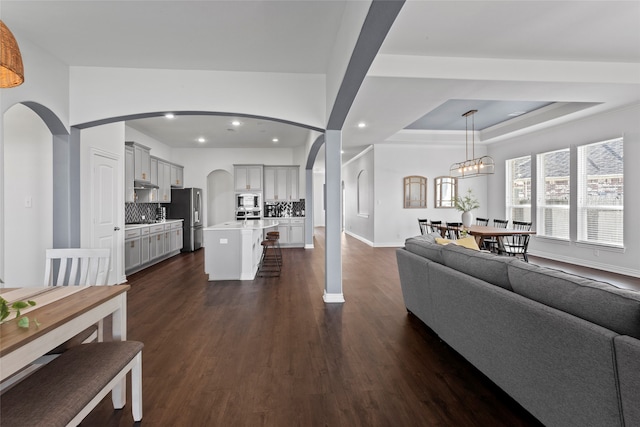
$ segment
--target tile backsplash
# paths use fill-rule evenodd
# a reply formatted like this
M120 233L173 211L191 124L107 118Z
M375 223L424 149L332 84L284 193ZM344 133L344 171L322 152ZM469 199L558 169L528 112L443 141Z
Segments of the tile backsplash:
M264 216L267 217L271 212L273 217L301 217L305 216L305 199L300 199L299 201L291 202L265 202Z
M162 205L156 203L125 203L125 223L136 223L148 221L152 221L156 219L156 208Z

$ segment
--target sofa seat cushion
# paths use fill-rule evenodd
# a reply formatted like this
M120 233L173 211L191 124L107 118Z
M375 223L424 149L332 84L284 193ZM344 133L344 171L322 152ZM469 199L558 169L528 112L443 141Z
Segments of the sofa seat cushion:
M555 270L521 262L509 264L508 271L509 279L514 292L546 305L563 311L606 328L623 335L628 335L640 339L640 292L618 288L610 284Z
M437 244L435 240L437 236L440 237L439 234L429 234L412 237L405 240L405 247L408 251L440 264L444 263L442 256L442 246Z
M508 290L513 290L509 281L507 266L512 262L519 261L513 258L503 257L491 253L478 251L455 245L449 245L442 246L442 257L446 266L484 281L501 287Z

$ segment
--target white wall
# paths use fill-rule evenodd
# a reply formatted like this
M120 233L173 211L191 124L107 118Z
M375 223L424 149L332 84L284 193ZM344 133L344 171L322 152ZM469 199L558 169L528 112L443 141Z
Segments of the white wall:
M489 192L489 216L494 217L505 217L505 180L504 165L506 160L530 154L535 155L543 152L615 138L624 135L625 181L625 214L624 221L625 251L622 253L601 247L597 248L580 245L557 242L542 238L533 238L530 243L530 250L533 254L573 263L636 276L640 276L640 229L637 225L636 217L640 209L640 169L636 164L640 157L640 105L635 105L627 108L600 114L491 145L488 152L496 162L496 174L488 179Z
M317 171L313 170L313 190L314 194L313 196L314 200L313 205L313 227L325 227L325 214L324 195L325 173L324 171Z
M378 144L374 145L375 161L375 246L402 246L406 238L420 234L416 218L426 218L430 220L453 221L461 221L461 212L451 208L435 208L435 195L434 182L436 177L449 175L449 169L452 163L462 160L464 156L464 149L460 145L444 146L433 145L425 146L393 143L395 144ZM427 209L403 209L403 178L411 175L419 175L427 178ZM487 196L486 177L478 177L458 180L458 194L465 194L468 188L472 188L482 207L473 212L475 216L486 216L487 208ZM484 154L484 148L476 146L476 155Z
M114 117L151 112L176 111L197 111L241 113L282 119L322 128L325 124L325 75L306 74L230 72L84 67L70 67L70 86L71 124L79 124Z
M343 195L343 216L344 228L345 232L366 242L373 245L375 241L375 218L377 213L374 206L375 192L374 149L368 149L342 167L342 178L344 186ZM358 215L358 196L357 182L359 174L364 171L366 172L367 179L365 180L368 191L369 209L368 208L369 216Z
M6 210L4 224L6 249L5 286L23 287L42 286L44 277L45 257L45 250L52 247L53 233L52 164L52 134L41 119L28 107L18 104L9 109L4 115L4 193Z

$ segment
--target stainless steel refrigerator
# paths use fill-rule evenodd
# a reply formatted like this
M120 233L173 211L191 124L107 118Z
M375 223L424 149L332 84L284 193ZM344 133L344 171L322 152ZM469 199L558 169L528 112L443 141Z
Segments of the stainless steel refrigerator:
M202 190L198 188L186 188L182 189L171 189L171 201L168 211L168 217L171 219L184 219L183 228L183 252L194 251L202 247L203 235L202 210Z

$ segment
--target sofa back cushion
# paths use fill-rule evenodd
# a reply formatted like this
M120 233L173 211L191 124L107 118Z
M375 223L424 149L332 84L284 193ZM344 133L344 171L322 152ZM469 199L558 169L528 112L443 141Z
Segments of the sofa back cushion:
M442 256L442 246L435 243L435 238L441 236L438 234L429 234L408 238L405 242L405 248L409 251L415 254L423 257L440 264L444 263Z
M515 259L496 255L491 253L478 251L455 245L449 244L442 247L442 253L444 264L448 267L511 291L513 290L510 284L508 274L507 265Z
M640 292L622 289L616 287L610 284L593 280L552 269L523 263L511 263L508 267L509 278L514 292L546 305L563 311L606 328L623 335L628 335L640 339Z

